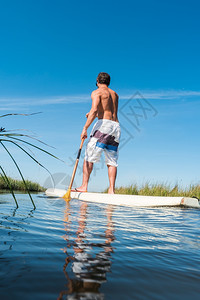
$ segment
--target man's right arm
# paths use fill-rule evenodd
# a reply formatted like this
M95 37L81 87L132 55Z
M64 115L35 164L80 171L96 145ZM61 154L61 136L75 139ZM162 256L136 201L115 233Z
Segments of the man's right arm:
M89 112L87 120L83 128L82 134L81 135L81 139L86 138L87 138L87 130L94 120L96 118L98 110L98 106L100 102L100 97L99 92L98 94L95 90L94 93L93 91L91 95L92 101L92 106L90 112Z
M87 120L84 127L85 127L87 131L88 128L94 120L96 118L98 110L98 106L100 102L100 98L99 94L95 91L91 94L92 102L92 106L90 112L89 112Z

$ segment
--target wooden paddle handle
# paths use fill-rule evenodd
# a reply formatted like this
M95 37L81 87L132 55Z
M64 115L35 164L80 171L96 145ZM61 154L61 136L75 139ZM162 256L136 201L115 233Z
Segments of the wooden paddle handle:
M81 153L82 147L84 142L84 138L83 140L82 138L79 150L77 156L75 164L72 175L69 187L67 188L70 190L71 190L74 179L76 172L79 160Z

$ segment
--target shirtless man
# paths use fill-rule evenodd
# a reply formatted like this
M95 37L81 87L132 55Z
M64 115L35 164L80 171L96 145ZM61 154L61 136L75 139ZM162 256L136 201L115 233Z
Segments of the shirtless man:
M100 159L103 150L105 154L105 160L108 168L108 172L110 187L109 185L108 193L114 194L115 190L115 183L117 172L118 147L119 143L120 135L120 127L117 115L118 109L118 94L109 88L108 88L110 81L110 76L106 73L102 72L98 75L96 84L98 88L92 92L91 96L92 100L92 106L90 112L86 114L87 120L83 128L81 135L81 139L87 139L87 130L97 116L98 120L95 124L92 130L89 141L86 148L84 164L83 165L83 178L82 185L75 191L87 191L88 181L93 168L93 163L98 162Z

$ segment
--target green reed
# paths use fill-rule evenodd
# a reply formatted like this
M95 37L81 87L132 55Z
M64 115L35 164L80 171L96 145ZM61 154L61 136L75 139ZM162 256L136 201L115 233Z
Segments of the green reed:
M149 183L146 183L142 185L135 184L128 186L123 187L123 186L116 188L115 193L118 194L138 195L153 196L171 196L178 197L182 196L187 197L196 197L200 200L200 184L192 184L184 188L178 185L179 184L170 185L172 184L158 183L153 184ZM108 190L107 188L106 193Z
M14 179L10 177L7 177L14 192L15 191L19 191L26 192L26 189L23 181L21 180ZM31 180L25 180L27 186L30 192L41 192L45 191L45 188L38 184L38 183L30 181ZM5 179L6 178L0 177L0 191L8 190L10 189L8 184Z

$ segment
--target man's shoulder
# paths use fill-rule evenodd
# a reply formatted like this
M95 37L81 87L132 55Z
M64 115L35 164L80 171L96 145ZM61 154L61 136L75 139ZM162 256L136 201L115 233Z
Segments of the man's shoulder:
M97 89L93 90L91 94L91 97L100 96L101 96L102 92L98 87ZM118 94L113 90L109 88L108 89L112 97L114 97L119 98Z
M93 90L91 94L91 97L98 95L99 95L99 90L97 89L95 90Z
M112 96L114 96L118 98L119 97L117 93L113 90L109 88L109 90Z

